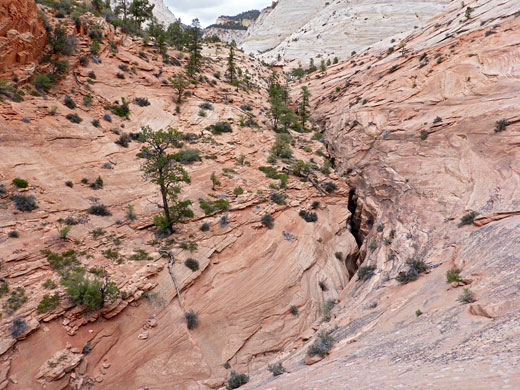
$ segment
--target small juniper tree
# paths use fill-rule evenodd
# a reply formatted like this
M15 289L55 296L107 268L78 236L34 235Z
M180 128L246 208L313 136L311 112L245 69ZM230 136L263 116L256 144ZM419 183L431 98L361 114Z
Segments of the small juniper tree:
M162 202L163 215L156 218L156 225L166 232L173 232L173 224L185 217L190 217L194 214L189 209L190 201L179 201L178 196L181 191L181 183L191 183L189 175L184 169L181 164L175 161L174 155L168 153L168 149L173 147L177 148L182 147L181 141L182 133L171 129L154 131L147 126L142 128L140 138L145 143L137 157L144 159L141 169L144 173L144 177L160 187Z
M154 4L150 4L147 0L133 0L129 8L129 14L133 16L134 20L134 26L136 32L140 32L142 23L149 19L151 19L153 15L152 11L155 6Z
M182 101L182 97L185 89L189 84L188 80L186 80L183 74L179 72L174 78L170 78L169 80L171 84L171 87L176 90L178 95L177 102L177 103L181 103Z

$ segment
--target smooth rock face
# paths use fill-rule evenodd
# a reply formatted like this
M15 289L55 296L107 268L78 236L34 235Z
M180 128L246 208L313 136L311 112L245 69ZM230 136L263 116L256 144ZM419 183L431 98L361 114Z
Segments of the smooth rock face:
M6 71L16 65L19 70L31 65L38 60L46 41L46 34L43 23L37 12L36 3L32 0L0 0L0 73Z
M205 29L204 30L203 35L205 38L215 36L219 38L223 42L231 43L233 42L238 43L242 42L245 37L247 33L247 30L231 29L222 28L216 27L210 27Z
M319 63L319 58L330 59L337 57L341 59L347 58L352 52L361 50L383 39L391 37L396 34L406 32L422 26L426 20L440 13L449 0L404 1L400 0L339 0L333 1L317 0L281 0L273 10L262 15L249 29L241 45L246 52L263 53L261 57L268 62L276 61L279 56L292 67L308 64L312 57Z

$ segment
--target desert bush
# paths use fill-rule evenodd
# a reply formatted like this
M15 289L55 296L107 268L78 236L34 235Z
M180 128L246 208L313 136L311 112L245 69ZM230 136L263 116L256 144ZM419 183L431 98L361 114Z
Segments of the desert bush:
M460 270L456 268L452 268L452 269L447 271L446 275L446 279L447 283L448 283L458 282L456 283L463 282L463 281L460 275Z
M337 185L335 183L331 182L325 182L323 185L324 190L329 193L330 193L334 192L337 188Z
M90 214L100 216L110 216L112 215L108 208L108 207L103 204L94 204L86 211Z
M175 161L185 165L189 165L195 162L201 161L201 151L197 149L182 149L173 155L173 158Z
M53 310L56 309L59 304L60 300L60 297L58 292L57 292L52 295L46 294L45 294L39 304L37 308L37 313L42 314Z
M113 113L121 117L128 118L130 112L129 105L129 104L123 97L121 105L117 100L113 105L109 106L109 107L112 112Z
M149 106L150 104L149 100L146 98L139 98L139 97L134 99L134 103L142 107Z
M323 303L321 307L322 321L323 322L329 322L331 318L332 310L334 307L336 303L334 299L329 299Z
M214 135L220 135L224 133L230 133L232 132L232 128L230 124L226 122L217 122L217 123L211 126L210 125L210 129Z
M510 122L504 119L501 120L496 122L495 131L495 133L501 132L505 131L510 124Z
M206 232L210 230L210 224L206 222L207 223L203 223L200 228L201 231Z
M3 308L7 314L11 315L23 305L28 299L25 293L25 289L22 287L18 287L12 291L10 295L4 303Z
M16 194L11 196L11 198L14 202L15 208L18 210L23 212L26 211L30 212L38 208L35 197L34 195L28 195Z
M281 375L286 372L286 371L281 362L274 364L269 364L268 367L268 371L270 371L273 375L275 377Z
M218 211L225 211L229 209L229 203L227 200L223 199L217 199L216 201L206 200L201 198L200 200L199 198L199 204L201 208L205 213L207 215L213 214L214 213Z
M290 305L289 312L293 315L295 316L298 315L299 311L298 307L294 306L295 305Z
M51 80L48 75L42 74L37 74L34 78L32 82L34 86L38 91L49 92L52 87L52 83Z
M237 196L242 195L244 192L243 188L241 186L234 188L234 195Z
M94 71L91 71L88 73L88 77L93 80L96 80L97 77Z
M196 313L192 310L185 312L185 319L187 324L187 328L191 330L196 328L198 325L198 314Z
M249 378L250 377L245 374L235 373L237 372L233 371L232 370L230 378L228 380L227 389L229 390L238 388L245 384L249 383Z
M67 114L66 117L69 121L73 123L78 124L82 122L82 118L80 117L76 114Z
M376 268L375 266L361 266L358 270L357 274L359 279L360 280L365 281L370 279L374 274L374 272Z
M8 237L11 238L18 238L19 236L19 235L18 231L11 231L8 233Z
M130 141L131 143L131 138L128 134L124 133L125 134L121 134L119 138L115 141L115 143L125 148L128 148Z
M327 356L329 352L335 341L333 337L331 336L329 332L322 330L319 334L317 339L308 349L307 353L310 357L318 355L321 357Z
M474 293L468 288L464 288L463 293L458 297L458 301L465 304L471 303L475 301Z
M28 327L26 320L20 317L16 317L12 322L10 331L13 338L17 338L18 337L24 333Z
M76 252L74 250L70 250L64 251L61 255L48 250L43 252L46 256L48 261L51 268L52 269L62 275L69 267L74 266L79 264L79 261L76 256Z
M213 110L213 106L208 102L201 103L199 107L203 110Z
M58 232L60 241L61 240L66 240L69 233L71 229L71 226L66 225L64 226L58 226L57 224L56 228Z
M474 220L478 214L477 212L472 211L462 216L459 224L458 227L461 227L467 225L472 225L474 222Z
M2 278L0 278L0 297L2 297L9 292L9 288L8 284L6 280Z
M16 178L11 182L18 188L27 188L28 186L28 181L20 178Z
M118 72L117 74L116 72L116 77L120 79L125 79L125 75L122 73Z
M261 221L262 224L269 229L272 229L274 226L274 218L269 214L264 214L266 215L262 216Z
M192 258L190 258L185 261L185 266L194 272L198 270L199 270L199 262L196 260Z
M405 263L409 266L407 271L402 271L397 275L396 280L403 284L413 281L417 280L419 275L426 272L428 268L427 264L423 260L411 258Z
M90 183L90 188L97 190L103 188L104 184L104 182L103 180L99 175L95 181L96 182Z
M305 220L305 221L310 223L315 222L319 219L318 218L317 214L313 212L309 212L305 210L300 210L299 212L299 216Z
M47 279L42 285L43 288L48 289L53 289L57 288L57 286L55 282L50 279Z
M270 195L270 200L279 205L281 205L285 204L285 200L287 199L287 195L286 194L275 191L272 191Z
M134 249L134 253L129 257L130 260L135 261L142 261L151 260L153 259L145 250L141 249Z
M74 100L68 95L66 95L64 99L64 105L69 108L71 109L75 109L76 108L76 104Z
M80 65L84 67L86 67L88 65L89 61L88 57L84 56L80 56L79 61Z
M129 69L128 65L124 64L120 64L119 66L118 64L118 68L123 71L125 72L129 71Z
M97 310L102 308L106 301L114 302L119 295L119 290L114 282L106 280L104 281L90 274L87 274L86 270L82 268L76 267L73 271L68 273L62 278L60 282L66 289L67 294L74 303L79 306L85 306L90 310Z

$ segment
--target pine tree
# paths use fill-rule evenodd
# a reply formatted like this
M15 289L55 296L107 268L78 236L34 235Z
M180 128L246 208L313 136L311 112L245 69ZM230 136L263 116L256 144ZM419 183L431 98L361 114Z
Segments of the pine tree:
M171 233L175 223L184 218L193 216L193 212L189 208L191 201L179 201L178 196L181 191L181 183L191 183L189 176L180 163L176 162L174 155L168 153L168 149L173 147L177 148L182 147L182 133L171 129L154 131L147 126L142 128L140 139L144 144L137 156L144 159L141 169L146 179L160 187L163 213L154 219L155 224L164 232Z
M186 44L186 40L185 33L180 20L177 21L169 25L166 34L166 39L169 45L174 46L178 50L183 50Z
M117 0L116 5L114 12L118 15L122 14L123 18L124 25L126 25L129 7L130 0Z
M133 0L129 8L129 14L133 16L134 20L134 27L136 32L139 33L141 30L141 24L145 21L152 18L153 14L154 5L149 4L148 0Z
M231 84L233 84L235 80L236 70L234 59L234 45L230 45L230 47L228 59L228 66L227 71L229 79Z
M310 111L309 113L310 105L310 98L311 94L306 86L302 86L300 96L300 100L298 106L298 113L299 115L302 128L305 130L305 126L306 122L310 119Z
M200 70L202 59L201 48L201 31L200 24L198 19L194 19L191 27L189 27L186 33L187 47L188 52L190 53L190 57L186 66L186 69L189 75L192 77Z

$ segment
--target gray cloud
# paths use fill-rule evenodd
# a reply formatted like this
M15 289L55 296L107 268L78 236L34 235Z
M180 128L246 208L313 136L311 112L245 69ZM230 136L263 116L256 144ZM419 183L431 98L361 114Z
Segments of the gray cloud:
M253 9L262 9L271 4L272 0L251 0L247 1L239 0L164 0L165 3L175 15L176 17L180 17L185 24L190 24L193 18L198 18L204 27L215 22L216 18L221 15L233 15Z

